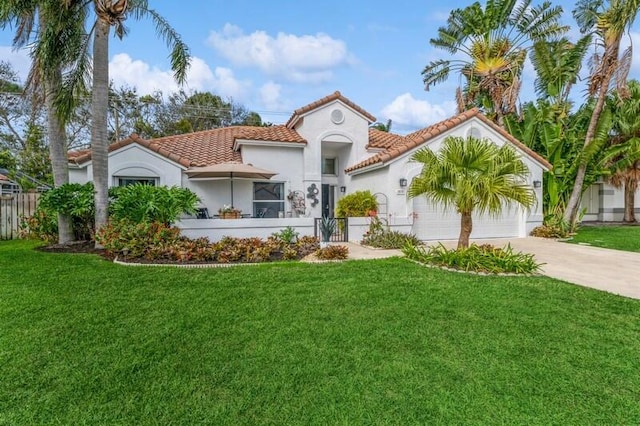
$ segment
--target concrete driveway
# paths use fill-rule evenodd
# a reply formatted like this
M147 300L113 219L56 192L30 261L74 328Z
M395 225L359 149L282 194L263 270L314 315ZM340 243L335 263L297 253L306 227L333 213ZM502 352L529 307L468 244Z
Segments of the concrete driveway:
M477 243L487 243L497 246L503 246L510 243L515 250L533 254L538 262L545 263L542 267L544 275L572 283L605 291L633 298L640 299L640 253L635 253L575 244L540 238L529 237L505 240L501 239L473 241Z

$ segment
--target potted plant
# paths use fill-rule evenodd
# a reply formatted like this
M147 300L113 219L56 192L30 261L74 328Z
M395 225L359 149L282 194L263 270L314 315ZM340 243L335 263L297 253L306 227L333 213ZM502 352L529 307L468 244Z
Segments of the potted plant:
M237 219L241 217L241 210L236 209L234 208L230 205L224 205L223 207L218 210L218 212L220 216L220 218L225 219Z
M336 228L336 220L327 216L323 216L320 223L321 242L320 243L321 248L328 246L330 239L334 232Z

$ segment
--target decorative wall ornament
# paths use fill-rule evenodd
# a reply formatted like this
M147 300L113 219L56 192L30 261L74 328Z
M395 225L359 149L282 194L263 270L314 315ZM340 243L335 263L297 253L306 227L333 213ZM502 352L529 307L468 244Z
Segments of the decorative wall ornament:
M319 190L315 183L312 183L307 189L307 193L306 198L310 199L311 201L311 207L315 207L319 202L317 195L319 194Z

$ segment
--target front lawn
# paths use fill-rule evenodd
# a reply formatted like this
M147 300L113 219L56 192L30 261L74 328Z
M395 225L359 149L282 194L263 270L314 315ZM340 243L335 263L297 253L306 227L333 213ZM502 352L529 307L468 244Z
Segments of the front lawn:
M214 269L187 269L118 266L91 255L66 255L32 251L33 243L0 241L0 424L412 424L640 424L640 302L542 277L481 277L426 268L400 258L324 264L271 264Z
M568 241L572 243L583 244L588 244L594 246L612 249L635 252L640 252L640 226L626 225L628 226L607 225L609 226L586 226L580 227L576 235Z

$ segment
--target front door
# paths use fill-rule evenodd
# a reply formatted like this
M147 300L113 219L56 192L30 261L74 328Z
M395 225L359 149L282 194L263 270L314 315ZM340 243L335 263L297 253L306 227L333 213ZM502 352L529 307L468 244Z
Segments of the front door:
M322 213L323 217L334 217L335 204L335 186L327 184L322 184Z

